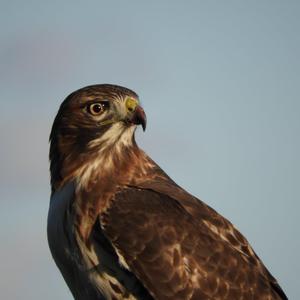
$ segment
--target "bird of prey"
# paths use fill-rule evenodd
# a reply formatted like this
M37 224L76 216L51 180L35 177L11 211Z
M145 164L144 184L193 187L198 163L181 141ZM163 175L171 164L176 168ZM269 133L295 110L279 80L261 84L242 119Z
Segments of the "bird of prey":
M49 246L53 257L75 299L82 300L111 299L203 300L222 299L287 299L276 280L268 271L241 233L227 220L210 207L181 188L143 151L137 146L134 135L138 125L146 129L146 116L136 93L124 87L106 84L100 84L79 89L68 96L61 105L54 121L50 137L50 167L52 188L47 229Z

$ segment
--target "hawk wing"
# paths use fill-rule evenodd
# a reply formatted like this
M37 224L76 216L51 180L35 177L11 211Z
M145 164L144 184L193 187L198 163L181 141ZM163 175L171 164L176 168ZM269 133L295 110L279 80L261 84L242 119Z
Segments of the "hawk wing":
M160 180L141 184L137 187L128 187L117 192L111 206L100 218L101 227L118 254L120 263L137 277L155 299L190 299L194 300L205 299L287 299L274 278L269 273L255 254L244 237L235 229L231 223L219 215L212 209L180 188L171 181L164 182Z

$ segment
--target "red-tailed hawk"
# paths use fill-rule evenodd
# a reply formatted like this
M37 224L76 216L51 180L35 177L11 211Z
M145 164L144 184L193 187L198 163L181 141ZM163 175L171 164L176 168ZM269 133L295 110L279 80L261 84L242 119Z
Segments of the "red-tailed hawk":
M50 137L50 166L52 191L48 219L48 240L53 257L75 299L85 300L104 299L164 299L181 300L222 299L287 299L283 291L255 253L247 241L231 223L200 200L192 196L180 187L153 161L136 144L134 134L137 125L141 124L144 130L146 126L146 115L141 107L136 93L124 87L104 84L86 87L72 93L61 105L53 125Z

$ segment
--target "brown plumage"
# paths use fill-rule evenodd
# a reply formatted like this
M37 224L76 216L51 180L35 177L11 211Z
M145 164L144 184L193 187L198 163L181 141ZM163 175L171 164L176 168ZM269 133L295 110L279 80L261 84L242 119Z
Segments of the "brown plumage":
M134 132L137 125L146 126L146 117L138 102L138 96L132 91L122 87L110 85L94 85L79 90L73 93L63 102L55 119L50 137L50 164L52 192L48 218L48 239L52 255L75 299L176 299L180 300L215 299L287 299L277 282L268 271L252 249L248 242L235 228L231 223L201 201L186 192L169 178L137 145L134 138Z

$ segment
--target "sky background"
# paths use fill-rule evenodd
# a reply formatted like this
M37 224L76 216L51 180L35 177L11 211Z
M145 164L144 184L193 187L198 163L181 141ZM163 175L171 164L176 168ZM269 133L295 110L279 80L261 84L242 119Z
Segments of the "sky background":
M277 279L290 299L299 299L300 245L299 205L300 187L300 144L299 139L300 115L300 1L75 1L1 1L0 20L0 167L0 299L73 299L50 255L46 238L46 221L50 193L48 167L48 138L51 125L61 101L71 92L83 86L98 83L115 83L135 90L139 95L148 117L148 126L145 133L137 132L137 142L177 183L207 203L234 223L247 238L270 271Z

